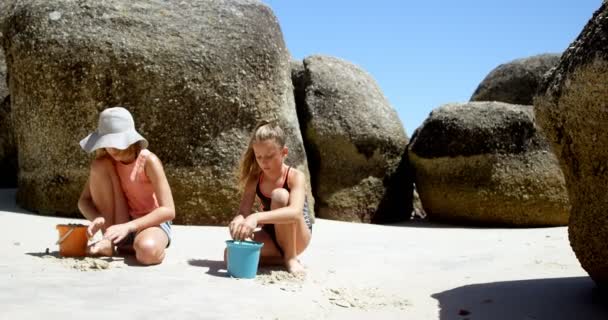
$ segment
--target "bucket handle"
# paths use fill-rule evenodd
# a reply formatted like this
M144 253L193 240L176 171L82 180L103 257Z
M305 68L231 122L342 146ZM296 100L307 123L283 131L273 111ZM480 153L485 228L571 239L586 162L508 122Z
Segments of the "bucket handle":
M58 245L59 245L64 241L65 241L70 234L75 230L75 227L71 227L70 230L69 230L55 243Z

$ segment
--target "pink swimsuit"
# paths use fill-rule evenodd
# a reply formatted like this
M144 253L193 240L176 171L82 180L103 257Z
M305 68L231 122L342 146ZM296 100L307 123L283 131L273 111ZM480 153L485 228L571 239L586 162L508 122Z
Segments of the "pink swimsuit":
M143 148L140 152L136 160L129 164L125 164L119 161L115 161L115 168L128 204L129 209L129 213L132 219L136 219L149 213L159 207L154 188L151 182L147 176L144 169L146 158L151 154L149 150Z

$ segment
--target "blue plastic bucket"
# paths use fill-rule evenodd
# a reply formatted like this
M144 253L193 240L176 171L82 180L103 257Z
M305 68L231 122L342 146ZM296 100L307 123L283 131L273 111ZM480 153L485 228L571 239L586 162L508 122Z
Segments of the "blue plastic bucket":
M264 243L251 241L242 241L226 240L227 248L227 264L228 272L232 277L239 278L246 278L251 279L256 277L260 255L260 250Z

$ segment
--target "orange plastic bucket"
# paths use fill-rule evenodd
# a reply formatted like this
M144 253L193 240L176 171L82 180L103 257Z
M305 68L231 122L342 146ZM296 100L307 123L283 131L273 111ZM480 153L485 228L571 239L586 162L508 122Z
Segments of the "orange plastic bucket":
M88 239L87 234L87 226L78 224L60 224L55 227L59 233L59 237L60 241L65 235L65 237L59 244L60 248L59 252L61 256L68 257L81 257L86 256L87 250ZM69 231L71 233L66 236Z

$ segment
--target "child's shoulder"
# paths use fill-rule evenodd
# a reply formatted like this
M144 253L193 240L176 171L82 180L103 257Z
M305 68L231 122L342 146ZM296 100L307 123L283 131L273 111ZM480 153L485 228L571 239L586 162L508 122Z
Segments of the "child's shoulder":
M152 152L147 149L142 149L137 159L138 165L144 168L154 167L158 166L162 167L162 163L161 161L156 154Z
M133 171L139 173L144 172L148 176L152 175L157 176L160 174L164 174L164 169L162 163L158 157L153 153L146 149L142 149L138 157L136 167L138 169Z
M305 179L306 177L305 173L297 168L292 166L289 170L288 179L292 180L295 179Z
M152 161L160 161L160 160L156 154L147 149L142 149L139 154L139 157L137 158L144 160L145 162Z

